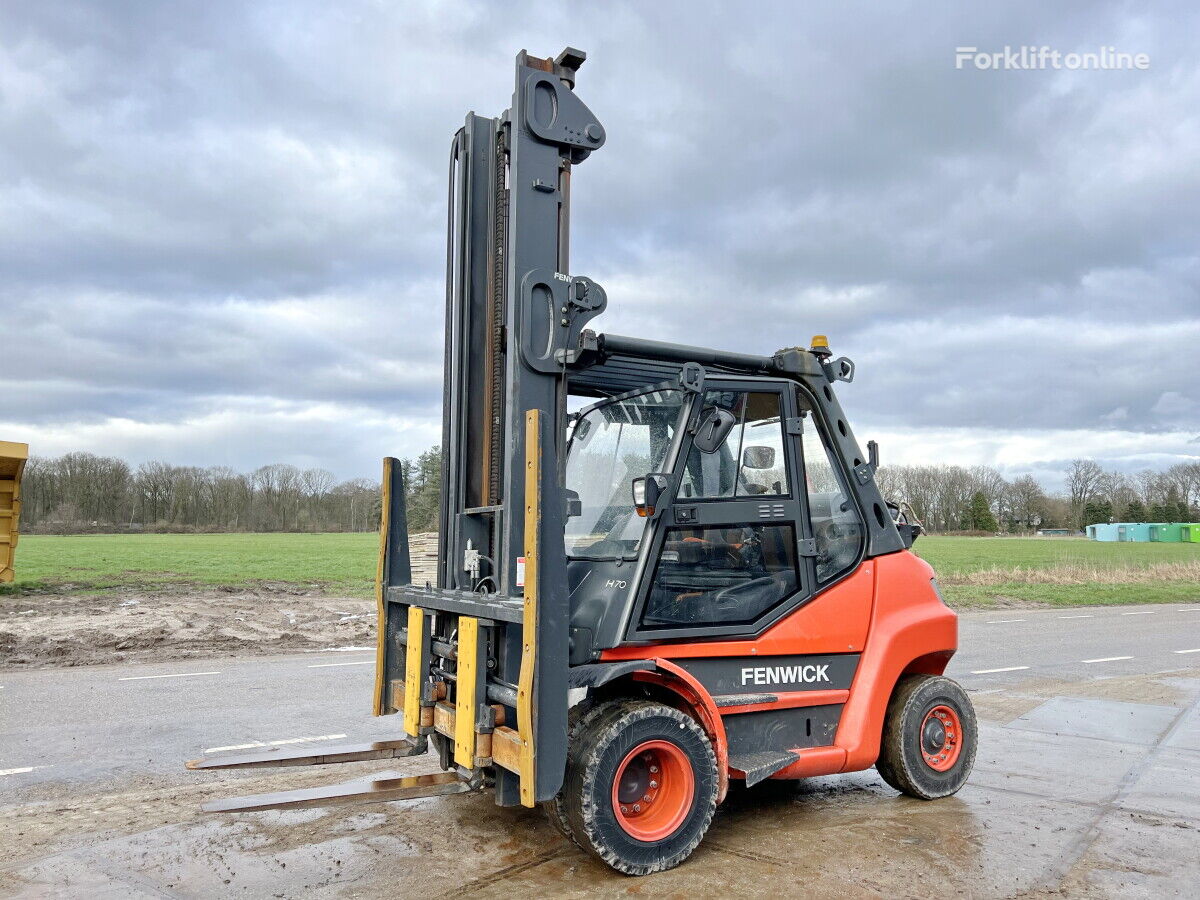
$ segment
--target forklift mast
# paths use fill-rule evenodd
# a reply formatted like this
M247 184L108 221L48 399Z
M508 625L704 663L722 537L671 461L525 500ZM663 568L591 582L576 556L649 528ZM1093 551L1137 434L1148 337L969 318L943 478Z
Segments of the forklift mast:
M470 114L452 141L449 177L441 494L437 584L427 586L426 609L437 609L435 595L461 611L490 615L510 626L496 631L495 676L511 684L518 683L524 645L537 653L526 679L536 726L538 800L557 792L565 757L566 696L568 620L565 561L562 550L564 504L561 480L566 398L565 352L576 345L587 322L606 308L605 292L592 279L568 274L571 170L605 143L605 128L574 91L577 73L587 54L569 47L552 60L519 53L511 107L496 119ZM376 714L394 711L387 686L405 671L400 652L406 621L388 609L387 595L408 584L410 571L395 527L382 552L380 610L391 634L381 645ZM392 462L385 464L386 508L396 520L403 497ZM526 623L526 598L537 604Z
M558 495L565 397L565 353L576 344L584 325L606 307L605 292L589 278L568 275L571 169L605 144L604 126L574 93L576 74L587 55L568 47L553 60L518 55L512 107L496 120L470 114L451 144L442 459L442 492L438 587L473 591L480 576L463 568L470 548L494 560L492 591L519 596L523 584L518 561L524 553L527 411L542 412L543 531L554 532L563 515ZM552 583L562 567L542 556L540 575ZM549 614L541 625L551 628Z

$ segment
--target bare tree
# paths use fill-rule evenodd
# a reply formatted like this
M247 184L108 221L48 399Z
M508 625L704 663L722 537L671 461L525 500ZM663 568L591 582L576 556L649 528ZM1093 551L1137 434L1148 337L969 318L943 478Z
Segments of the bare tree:
M1008 486L1006 492L1008 499L1009 521L1022 528L1034 529L1046 519L1047 511L1046 497L1040 485L1032 476L1026 475L1014 479Z
M1095 495L1098 483L1104 474L1102 467L1092 459L1074 459L1067 475L1067 486L1069 494L1072 527L1077 529L1082 527L1082 522L1085 504Z

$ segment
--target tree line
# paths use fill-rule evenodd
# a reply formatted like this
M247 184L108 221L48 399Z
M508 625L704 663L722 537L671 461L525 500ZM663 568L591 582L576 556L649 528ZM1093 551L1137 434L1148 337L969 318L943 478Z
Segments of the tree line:
M55 458L30 458L22 487L22 528L29 532L132 531L374 531L378 526L381 499L379 481L361 478L338 482L328 470L273 463L243 474L227 467L190 467L150 461L134 467L119 459L78 452ZM1200 462L1181 463L1161 471L1147 470L1131 475L1104 469L1092 459L1073 460L1062 493L1047 492L1031 474L1007 480L994 468L941 465L880 467L876 477L884 497L906 502L928 531L1028 532L1041 528L1080 528L1101 521L1200 521ZM410 533L437 530L441 451L435 446L414 458L402 460Z
M247 473L224 467L190 467L151 460L134 467L120 459L76 451L57 458L33 457L28 461L22 483L21 529L30 533L72 533L86 531L276 532L285 531L372 531L378 528L381 502L380 481L362 478L338 482L332 473L322 468L303 469L289 464L265 465ZM401 460L410 515L410 532L436 530L440 476L440 451L435 447L414 459Z
M1069 467L1064 492L1047 492L1031 474L1007 480L991 466L885 466L876 473L882 495L907 502L929 532L973 531L1029 532L1040 528L1064 528L1075 530L1100 522L1176 522L1200 520L1200 462L1180 463L1160 471L1146 469L1133 475L1106 470L1092 459L1075 459Z

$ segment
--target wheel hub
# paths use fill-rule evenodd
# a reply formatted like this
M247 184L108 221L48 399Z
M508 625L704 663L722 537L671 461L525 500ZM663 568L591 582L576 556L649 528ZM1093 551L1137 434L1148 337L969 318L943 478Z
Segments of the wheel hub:
M962 729L958 714L951 706L939 705L929 710L921 726L920 739L922 756L926 765L937 772L945 772L952 768L958 760L961 751Z
M652 783L650 768L655 759L653 753L647 752L631 759L621 774L618 784L618 799L622 805L629 805L639 801L648 796L647 791ZM654 790L659 786L654 782Z
M646 741L631 750L618 766L612 792L614 816L622 829L636 839L649 842L662 840L674 833L690 812L694 795L694 776L690 762L682 749L667 740Z
M945 728L938 718L931 716L926 721L922 733L922 747L927 754L934 754L940 752L945 743Z

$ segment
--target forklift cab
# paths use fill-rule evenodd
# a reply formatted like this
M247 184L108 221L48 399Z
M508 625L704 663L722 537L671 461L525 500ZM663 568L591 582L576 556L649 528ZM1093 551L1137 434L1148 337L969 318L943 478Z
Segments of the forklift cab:
M565 530L572 617L571 662L577 664L597 658L601 650L630 642L755 636L855 568L866 546L863 518L815 404L800 385L789 380L731 376L709 377L698 391L667 382L589 405L578 414L568 442L565 487L579 496L579 516L568 517ZM646 504L641 479L654 480L657 498Z

